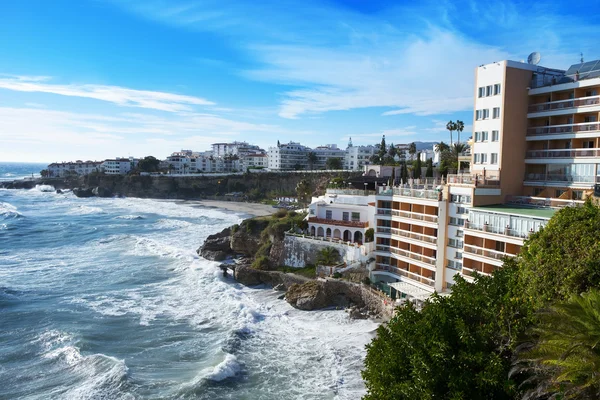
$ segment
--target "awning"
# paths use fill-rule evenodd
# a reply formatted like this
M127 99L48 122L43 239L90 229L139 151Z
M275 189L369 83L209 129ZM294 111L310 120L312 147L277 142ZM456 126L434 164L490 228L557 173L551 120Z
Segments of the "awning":
M427 290L411 284L410 283L401 281L387 284L393 288L400 292L422 301L427 299L434 293Z

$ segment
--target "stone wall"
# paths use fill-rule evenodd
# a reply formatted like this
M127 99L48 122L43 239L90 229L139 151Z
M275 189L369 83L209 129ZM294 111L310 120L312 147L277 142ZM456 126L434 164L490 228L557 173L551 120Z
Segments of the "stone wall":
M306 237L286 235L284 242L284 255L283 264L287 266L300 268L310 264L316 264L317 253L324 248L328 247L332 247L338 250L344 263L351 264L362 261L364 262L368 257L372 243L368 243L361 246L350 246L346 244L332 242L324 240L315 239L314 237Z

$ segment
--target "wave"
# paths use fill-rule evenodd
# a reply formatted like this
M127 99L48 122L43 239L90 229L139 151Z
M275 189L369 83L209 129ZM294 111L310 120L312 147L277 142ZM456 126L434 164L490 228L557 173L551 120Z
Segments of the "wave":
M115 219L132 220L141 220L146 218L140 215L121 215L123 216L119 216L115 217Z
M68 211L68 214L73 215L83 215L100 214L104 213L103 209L99 207L88 206L82 205L80 205L73 208Z
M206 369L202 375L202 379L219 382L229 378L233 377L240 372L241 366L234 355L230 354L226 354L225 359L221 362L211 369Z
M35 189L41 192L54 192L55 190L55 188L53 186L49 185L37 185L36 184Z
M188 228L196 225L186 221L175 219L160 219L154 224L158 227L162 229L175 229Z
M18 212L16 207L11 204L3 202L0 202L0 218L6 219L13 218L21 218L23 215L19 212Z

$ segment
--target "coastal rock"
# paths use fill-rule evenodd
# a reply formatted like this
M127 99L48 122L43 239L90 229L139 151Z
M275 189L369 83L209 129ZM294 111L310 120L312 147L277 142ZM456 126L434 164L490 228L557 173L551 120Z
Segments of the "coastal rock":
M74 188L73 190L73 194L78 197L81 198L87 198L95 196L92 190L93 189L87 188L88 189L80 188Z
M218 233L208 236L203 245L197 251L199 255L209 260L218 261L225 260L228 256L233 255L230 245L230 240L231 230L229 227Z
M242 254L247 256L254 257L261 245L261 235L263 231L268 225L268 221L255 218L251 218L243 221L235 232L231 236L231 242L230 247L235 253Z
M275 291L284 291L286 290L285 285L281 284L279 284L273 287L274 292Z
M111 190L104 187L99 187L99 186L92 189L92 192L95 196L100 197L108 198L113 196L113 194Z
M272 271L258 270L253 268L248 265L241 265L237 264L235 271L235 279L240 283L247 286L255 286L263 284L280 288L277 290L285 290L296 284L303 284L310 280L309 278L279 271Z
M328 307L330 303L325 290L324 282L315 280L302 284L303 285L293 284L288 290L285 298L292 306L301 310L313 310Z

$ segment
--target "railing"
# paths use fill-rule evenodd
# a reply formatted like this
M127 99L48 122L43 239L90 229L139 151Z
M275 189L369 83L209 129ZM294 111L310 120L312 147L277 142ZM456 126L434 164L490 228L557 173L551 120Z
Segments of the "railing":
M428 222L432 222L437 223L438 219L438 216L407 211L399 210L392 210L392 216L397 216L407 218L420 220Z
M464 255L471 254L479 255L488 258L496 260L501 260L506 257L513 257L516 255L512 254L498 251L490 249L487 249L476 246L465 244L464 247Z
M528 107L528 112L530 113L547 111L565 109L578 107L582 107L598 105L600 104L600 96L591 96L575 99L562 100L556 101L543 103L533 104Z
M474 271L476 271L480 274L485 275L483 276L487 276L491 275L487 273L475 268L468 268L463 265L462 270L463 275L469 276L469 277L474 275Z
M481 225L477 224L467 221L465 221L465 229L475 230L507 236L519 238L527 238L533 231L526 232L522 231L515 230L508 227L501 228L486 224Z
M432 265L435 265L436 261L435 258L419 254L409 251L391 246L390 247L389 251L393 254L399 255L405 257Z
M379 251L384 251L389 252L390 250L390 245L377 244L376 246L376 250Z
M594 183L596 178L595 176L580 175L558 174L532 173L526 173L524 179L526 181L532 181L555 182L564 182L587 183Z
M591 149L559 149L537 150L531 150L526 152L526 159L545 158L565 158L588 157L600 157L600 149L596 148Z
M385 271L393 273L397 275L403 276L414 281L433 287L435 286L435 279L428 278L412 272L394 267L387 264L377 263L375 271Z
M378 226L377 229L377 233L390 234L391 234L391 227L386 227Z
M520 205L526 205L534 207L542 207L561 208L567 206L579 206L585 203L583 200L570 200L554 198L533 197L525 196L506 196L506 203Z
M391 230L392 234L401 236L426 242L435 244L436 242L437 244L437 237L430 236L414 232L411 232L403 230L396 228L391 228Z
M547 126L535 127L531 127L527 129L527 135L533 136L538 135L556 134L567 133L572 133L592 131L596 131L600 130L600 126L598 122L593 122L589 123L570 124Z
M338 244L347 245L351 247L359 247L363 244L361 242L357 242L345 241L341 238L320 236L315 236L306 234L302 234L290 232L285 232L285 236L293 236L322 242L324 241Z
M378 208L377 210L377 214L380 215L391 215L392 213L392 209Z
M450 184L457 184L473 186L478 187L495 187L500 186L500 177L498 172L494 171L490 171L485 173L485 177L482 172L482 174L449 174L447 177L447 182Z
M329 188L325 190L327 194L348 195L360 195L358 196L372 195L376 194L376 192L372 190L350 189L345 189Z
M388 188L384 187L379 191L379 195L386 196L399 196L415 198L426 199L438 201L442 201L442 192L435 190L424 189L406 188L402 188L398 187Z
M355 227L364 228L368 227L369 222L352 221L345 221L319 218L315 217L309 217L308 222L331 225L351 227Z

